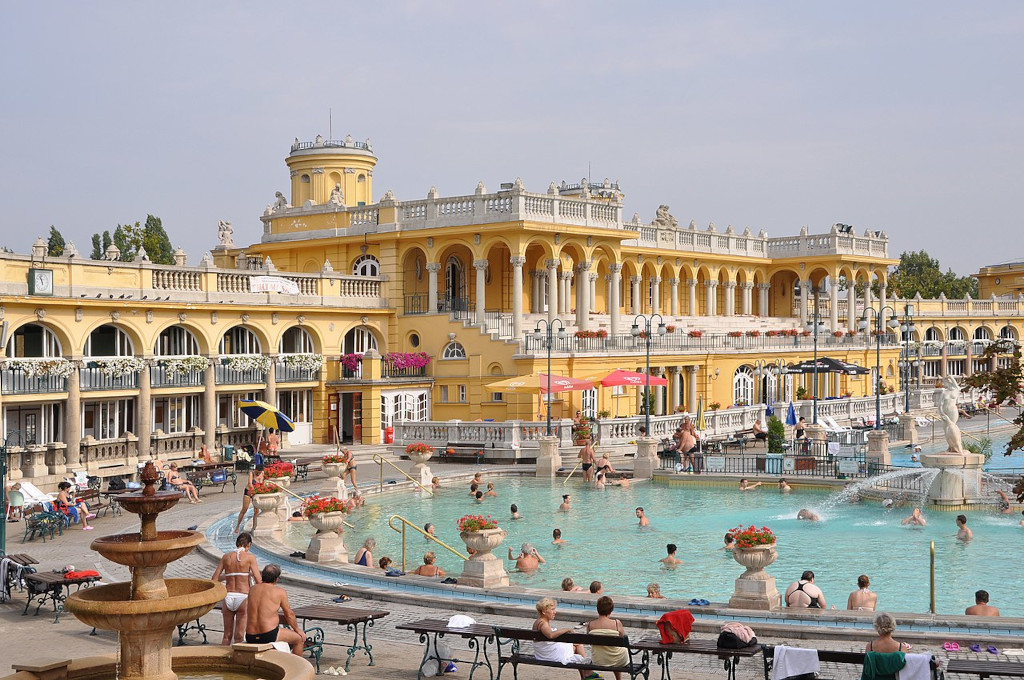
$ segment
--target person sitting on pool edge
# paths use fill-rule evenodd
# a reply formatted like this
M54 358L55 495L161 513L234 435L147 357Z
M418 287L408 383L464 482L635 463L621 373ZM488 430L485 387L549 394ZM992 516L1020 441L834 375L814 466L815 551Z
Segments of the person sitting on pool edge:
M977 616L998 617L1000 614L998 609L989 605L989 593L985 590L978 590L975 594L976 604L966 608L965 615Z
M877 604L877 594L869 590L870 582L868 575L863 574L859 576L857 581L858 589L849 595L847 609L850 610L866 610L875 611Z
M432 551L428 551L423 558L424 564L410 573L430 577L444 577L446 574L444 570L435 565L436 555Z
M786 605L791 608L808 608L827 609L826 601L823 593L819 587L814 584L814 572L810 570L805 570L799 581L794 582L787 588L784 598Z

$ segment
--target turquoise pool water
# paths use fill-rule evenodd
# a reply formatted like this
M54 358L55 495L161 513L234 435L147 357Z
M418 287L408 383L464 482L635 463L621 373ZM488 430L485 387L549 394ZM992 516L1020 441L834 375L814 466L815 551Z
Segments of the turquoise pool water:
M981 423L971 424L974 419L967 421L968 429L964 431L963 440L965 444L975 442L980 438L987 437L993 441L993 454L984 467L986 471L998 474L1000 471L1013 469L1020 471L1024 466L1024 451L1016 450L1009 456L1003 455L1011 434L1017 428L1011 428L1003 421L997 421L994 416L991 430L987 431ZM937 425L933 428L919 428L919 434L923 453L933 453L946 450L947 445L941 426ZM912 450L903 446L898 446L891 449L892 464L896 466L917 467L920 464L911 460ZM1008 417L1015 417L1014 413L1005 409Z
M975 540L966 546L955 539L954 513L928 512L929 525L920 529L900 526L910 508L886 510L875 504L830 506L828 493L798 489L783 497L771 485L742 494L732 488L705 488L646 484L596 491L574 481L567 485L529 478L493 477L499 496L479 504L469 498L468 483L453 484L431 498L411 492L374 497L350 520L357 528L346 530L345 539L352 558L368 536L376 539L375 560L383 555L401 561L401 536L387 527L387 517L397 513L418 524L435 523L440 540L462 549L455 522L464 514L491 514L509 533L500 556L524 542L533 542L547 561L536 574L511 573L513 584L557 590L566 576L584 587L600 579L607 594L643 595L649 582L658 582L666 596L685 599L698 598L726 602L742 569L721 547L724 532L740 524L769 525L779 537L779 560L767 570L777 578L780 592L805 569L813 569L829 603L843 609L860 573L868 574L883 610L923 612L928 608L929 540L936 543L937 612L961 614L979 588L987 589L1004 615L1024 616L1024 604L1018 596L1022 529L1018 516L997 515L993 510L968 513ZM436 552L439 566L456 576L461 572L460 560L411 531L407 537L408 569L416 568L427 549ZM304 523L289 524L286 541L297 550L304 550L313 529ZM678 544L682 566L669 571L659 563L669 542ZM798 509L817 509L823 520L817 523L795 520ZM643 505L651 520L650 528L638 528L634 510ZM573 494L573 511L565 513L557 511L564 491ZM567 545L552 546L551 530L560 527ZM517 503L524 520L510 520L509 504Z

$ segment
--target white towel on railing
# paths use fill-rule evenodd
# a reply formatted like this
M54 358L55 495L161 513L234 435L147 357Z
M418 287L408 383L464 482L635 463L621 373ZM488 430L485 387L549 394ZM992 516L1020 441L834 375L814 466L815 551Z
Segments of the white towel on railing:
M905 654L905 665L897 674L897 680L931 680L931 672L930 663L932 658L932 654Z
M774 649L774 658L772 674L772 680L783 680L790 677L820 672L820 664L817 650L791 647L777 645Z

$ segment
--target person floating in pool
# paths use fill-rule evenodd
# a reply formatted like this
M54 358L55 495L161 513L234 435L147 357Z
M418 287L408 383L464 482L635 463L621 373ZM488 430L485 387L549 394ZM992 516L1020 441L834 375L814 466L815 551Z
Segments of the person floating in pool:
M510 508L511 514L511 519L515 520L522 519L522 517L519 513L519 510L517 504L511 504Z
M650 522L646 515L643 507L637 507L635 510L635 514L639 521L638 526L642 527L646 527L650 525Z
M726 533L724 536L724 546L719 550L728 551L732 551L735 546L735 537L730 533Z
M552 531L553 538L552 545L560 545L568 543L568 541L562 538L562 533L560 529L556 528Z
M900 522L903 525L907 525L926 526L927 523L921 512L920 507L915 507L911 515Z
M683 563L684 562L676 557L677 545L673 543L669 543L666 547L667 552L667 556L658 561L667 567L673 568Z
M806 520L814 522L820 521L820 516L812 510L805 508L798 510L797 517L798 520Z
M967 527L967 516L961 514L956 517L956 524L958 528L957 539L965 543L973 540L973 533L971 529Z
M785 478L779 480L778 487L780 494L787 494L791 493L792 489Z

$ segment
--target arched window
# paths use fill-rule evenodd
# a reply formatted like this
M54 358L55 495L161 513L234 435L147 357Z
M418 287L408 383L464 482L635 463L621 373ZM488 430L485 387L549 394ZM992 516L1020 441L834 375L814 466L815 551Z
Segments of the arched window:
M130 338L124 331L117 327L109 324L105 324L94 330L87 339L84 351L85 356L93 357L134 356L133 346Z
M219 347L220 354L227 355L252 354L261 354L263 350L259 338L250 330L242 326L237 326L230 329L222 336Z
M741 366L735 371L733 382L734 404L741 405L748 405L752 403L754 382L751 368L748 366Z
M59 357L63 356L62 348L58 338L51 329L39 324L28 324L17 329L8 340L6 350L7 356L11 358L30 358Z
M1016 330L1011 326L1007 325L1000 329L1000 338L1007 340L1016 340L1017 336Z
M459 342L453 341L446 345L442 354L442 359L465 359L467 356L464 348Z
M376 338L368 328L364 327L357 327L348 331L344 339L342 350L344 354L361 354L371 348L377 351L378 347Z
M162 331L154 346L154 356L191 356L201 354L198 341L192 332L183 326L172 326Z
M949 330L949 341L963 341L967 338L962 328L955 327Z
M379 262L375 256L367 254L358 257L353 266L353 275L360 276L379 276L380 267Z
M279 343L278 351L282 354L310 354L315 353L314 344L312 339L308 331L300 326L296 326L290 328L285 331Z
M991 340L991 335L988 329L984 327L980 327L975 330L974 335L974 340Z
M935 327L931 327L926 330L925 337L925 341L941 341L941 334L939 330Z

